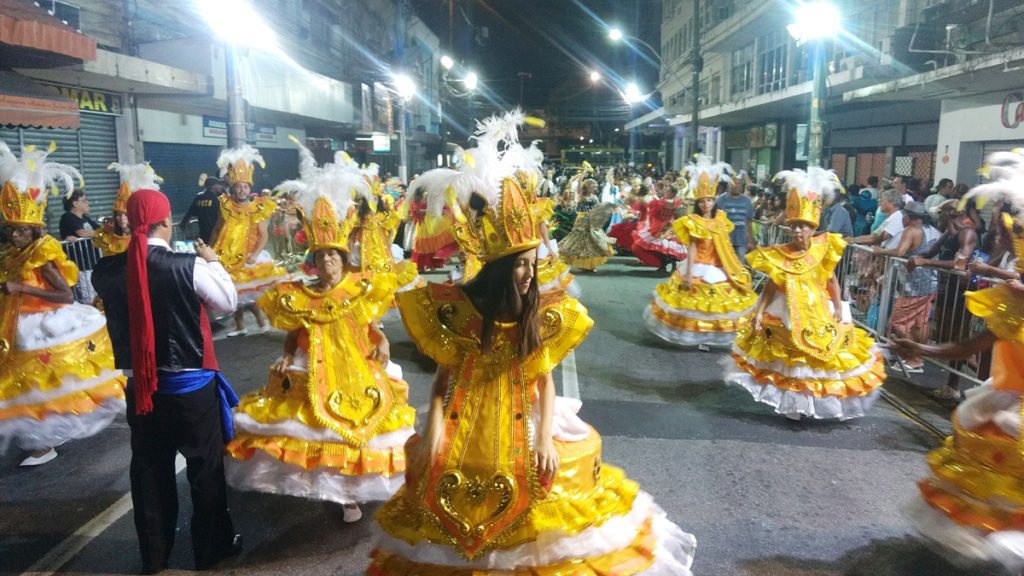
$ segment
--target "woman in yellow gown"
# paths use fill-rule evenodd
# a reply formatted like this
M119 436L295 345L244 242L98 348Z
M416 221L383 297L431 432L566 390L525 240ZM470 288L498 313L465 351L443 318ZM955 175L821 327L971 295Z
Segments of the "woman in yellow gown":
M236 437L227 447L226 479L235 488L333 501L344 505L344 520L352 522L362 517L357 503L387 499L401 486L405 469L403 445L413 433L414 410L407 404L407 386L398 367L389 361L389 343L377 324L394 299L395 275L382 272L345 272L350 233L357 220L353 207L353 190L368 186L360 174L329 163L317 175L283 184L282 189L294 189L316 267L316 281L311 284L295 281L282 283L265 293L258 301L273 325L287 332L283 357L272 366L268 385L242 399L235 412Z
M1007 202L1018 215L1015 219L1007 213L997 214L994 224L1012 239L1018 278L988 289L966 293L967 309L984 322L987 330L967 341L935 345L921 344L907 339L895 341L893 347L897 352L960 360L993 348L991 378L979 387L971 390L953 414L953 433L942 447L930 453L926 459L932 475L919 482L920 496L910 507L911 516L918 531L955 559L982 562L1000 561L1016 574L1024 567L1024 490L1021 485L1024 457L1022 426L1022 397L1024 393L1024 286L1019 278L1024 271L1024 216L1024 152L1004 152L990 155L988 167L994 181L977 187L966 198L978 196Z
M687 247L686 258L680 262L670 278L656 288L653 299L643 313L649 331L668 342L684 345L696 345L705 351L710 346L731 346L738 329L746 325L758 298L752 288L750 275L734 252L729 237L733 227L725 212L715 207L718 182L730 182L731 167L724 163L712 163L706 155L699 155L695 164L690 164L686 169L696 203L696 212L677 219L671 227L680 244Z
M843 420L863 416L874 402L885 378L884 359L874 341L862 330L853 326L847 306L842 302L840 286L833 272L842 256L845 243L839 235L828 233L815 235L822 207L840 186L834 173L812 166L806 174L803 170L784 171L777 175L789 189L786 208L787 223L793 230L793 241L787 244L759 248L746 256L752 269L766 275L768 280L759 300L750 324L739 329L730 360L726 359L725 381L744 387L758 401L772 406L776 412L795 420L805 416L817 419L837 418Z
M395 275L399 293L423 286L425 282L419 274L416 265L410 260L405 260L402 248L394 244L395 236L402 219L394 206L394 200L386 191L378 175L378 165L372 164L360 171L369 186L371 196L358 200L358 220L350 240L352 265L364 272L377 272Z
M249 310L253 313L259 327L265 329L264 320L254 303L261 294L277 283L287 278L287 272L275 263L265 247L269 238L268 221L277 209L277 204L271 197L252 195L253 174L256 164L265 165L258 151L247 144L239 148L223 150L218 159L221 177L227 177L229 192L221 196L220 217L212 233L214 248L232 279L238 292L238 308L235 314L236 329L227 336L241 336L247 333L243 321L244 310Z
M0 211L3 217L3 246L0 250L0 425L0 452L13 443L32 453L21 465L39 465L56 458L55 447L69 441L91 436L106 428L125 408L123 375L115 369L112 348L106 329L106 318L95 307L74 303L71 287L77 282L78 270L68 259L57 241L43 231L47 191L52 182L61 182L70 192L79 173L70 167L46 161L49 151L26 146L21 160L15 157L4 142L0 142Z
M516 177L501 173L501 191L479 187L456 190L454 227L462 249L479 257L484 266L474 280L465 286L432 284L397 296L404 323L418 348L438 363L424 436L409 441L406 486L374 515L380 527L368 573L377 576L585 574L589 575L688 574L696 541L667 519L664 512L619 469L601 462L601 436L555 395L551 369L584 339L593 324L584 307L573 298L541 299L536 273L536 249L540 242L538 225ZM444 201L446 183L437 181L437 188L428 189L428 201Z
M121 183L114 201L112 217L94 236L94 246L101 252L104 257L116 255L126 251L131 237L127 216L127 202L130 195L135 191L141 189L159 190L159 183L163 181L152 169L148 163L128 164L115 163L108 165L108 170L118 170L120 177Z

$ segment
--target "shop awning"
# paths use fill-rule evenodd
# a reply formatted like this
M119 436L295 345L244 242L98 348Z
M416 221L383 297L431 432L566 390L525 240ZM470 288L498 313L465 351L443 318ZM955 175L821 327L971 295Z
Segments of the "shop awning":
M13 125L25 127L37 127L79 129L79 111L76 103L62 97L52 88L40 85L20 75L9 72L0 72L0 125Z
M35 51L80 60L93 60L96 56L96 41L77 32L29 0L0 0L0 49L6 47L21 50ZM66 60L62 58L57 64L67 64Z

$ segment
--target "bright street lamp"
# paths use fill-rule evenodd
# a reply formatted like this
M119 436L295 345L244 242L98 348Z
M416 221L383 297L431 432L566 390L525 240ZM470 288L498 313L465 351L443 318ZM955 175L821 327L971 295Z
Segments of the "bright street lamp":
M841 31L841 16L837 7L829 2L818 1L799 5L795 11L795 21L787 26L788 33L800 44L811 41L833 37Z
M394 88L402 100L402 108L400 117L399 136L399 178L407 184L408 168L407 131L407 119L408 105L411 99L415 96L417 89L415 81L409 76L405 74L399 73L393 75Z
M413 96L415 96L417 89L416 85L413 79L407 75L403 74L395 74L393 78L395 89L401 98L406 101L411 100Z
M795 21L786 28L799 45L808 44L811 51L811 64L813 73L807 143L807 166L821 166L824 135L827 123L823 120L822 109L825 103L827 74L825 52L825 40L832 38L841 32L841 18L839 10L829 2L816 1L799 5L794 13Z
M440 60L441 65L447 70L451 70L454 65L454 61L451 57L447 55L443 55Z
M599 72L595 71L591 71L589 75L589 78L592 83L594 83L598 82L601 78L601 76Z
M625 100L630 104L635 104L643 101L647 98L640 90L636 84L631 82L625 87L624 96Z
M614 41L620 41L624 36L621 30L617 28L611 28L608 33L608 38Z
M474 72L469 72L463 80L464 85L466 89L472 91L476 89L479 81L477 74Z

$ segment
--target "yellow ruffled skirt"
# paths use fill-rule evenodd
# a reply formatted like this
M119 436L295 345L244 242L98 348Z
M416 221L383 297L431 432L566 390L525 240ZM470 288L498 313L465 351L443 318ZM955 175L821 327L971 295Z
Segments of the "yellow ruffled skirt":
M278 283L288 279L288 274L286 270L275 263L267 252L263 250L257 258L255 264L247 264L230 268L228 272L236 286L239 304L249 304L254 302L265 292Z
M374 515L382 530L371 555L373 561L367 573L373 576L479 576L490 574L533 576L540 574L607 575L659 574L688 576L696 544L695 538L668 520L664 512L622 470L601 462L601 438L597 431L574 416L580 403L566 398L556 398L554 444L560 458L560 468L549 491L532 505L522 521L499 535L472 559L465 555L410 496L418 491L416 474L409 473L408 484ZM560 434L559 425L573 431Z
M879 389L886 377L883 355L872 338L859 328L851 327L847 344L838 348L835 354L825 359L807 354L797 348L789 331L780 320L766 314L760 331L754 329L752 324L739 329L731 354L725 361L725 381L744 387L757 401L771 405L779 414L808 416L818 419L836 418L843 420L860 417L866 414L877 397Z
M58 446L66 442L94 435L104 429L125 410L125 377L115 369L111 342L107 333L103 315L93 307L75 303L50 311L22 315L19 319L17 342L0 364L0 451L13 443L25 450L38 450Z
M730 346L737 330L747 325L757 299L756 293L749 287L727 281L713 284L709 284L697 279L688 288L680 272L676 272L665 282L657 286L652 300L644 312L644 320L649 331L664 340L675 344L688 345Z
M308 399L307 374L301 370L291 370L284 379L272 376L269 384L258 392L244 396L235 410L236 437L228 444L225 474L228 484L237 489L289 495L338 502L343 504L384 500L394 494L403 483L405 468L404 444L413 433L414 409L406 405L408 391L407 384L400 379L400 369L392 364L390 383L395 399L403 404L394 410L377 435L362 446L354 446L319 422Z

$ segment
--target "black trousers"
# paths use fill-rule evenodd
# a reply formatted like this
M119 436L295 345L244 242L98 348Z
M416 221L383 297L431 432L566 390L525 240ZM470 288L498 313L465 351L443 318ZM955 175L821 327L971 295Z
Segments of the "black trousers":
M223 456L224 446L217 383L212 381L201 389L182 395L153 394L153 412L143 416L135 415L134 393L128 392L127 418L131 431L132 456L130 474L135 523L144 570L158 569L166 566L175 539L178 511L175 465L176 452L180 452L186 460L193 507L191 526L195 564L198 569L210 567L232 548L234 528L227 509Z

